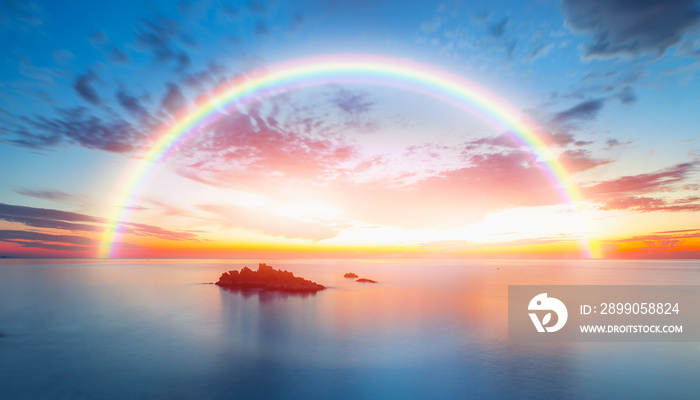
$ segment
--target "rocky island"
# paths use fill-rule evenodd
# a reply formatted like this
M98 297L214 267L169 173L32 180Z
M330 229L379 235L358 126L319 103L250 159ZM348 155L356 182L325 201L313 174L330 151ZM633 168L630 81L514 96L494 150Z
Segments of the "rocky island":
M377 283L376 281L369 279L363 278L359 278L361 279L357 279L356 282L365 283Z
M325 286L316 283L299 277L295 277L292 272L280 270L276 270L271 266L264 263L260 263L256 272L246 266L240 272L236 270L232 271L224 272L215 284L221 287L236 289L260 289L270 291L297 292L315 292L325 289Z
M351 272L349 273L344 274L344 277L347 278L358 278L358 275L354 273Z

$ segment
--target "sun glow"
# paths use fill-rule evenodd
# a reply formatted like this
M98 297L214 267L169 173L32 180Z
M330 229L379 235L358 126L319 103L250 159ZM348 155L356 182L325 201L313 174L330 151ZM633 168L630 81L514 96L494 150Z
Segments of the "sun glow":
M112 222L102 234L99 257L113 256L113 249L134 197L153 180L169 156L173 154L188 140L219 119L246 105L295 89L333 83L359 82L400 88L426 95L470 112L513 133L514 139L533 149L560 193L561 200L568 204L560 208L557 223L544 223L531 212L512 211L500 216L494 214L482 222L460 228L426 230L398 228L388 225L364 229L359 233L358 226L367 226L359 221L343 219L342 210L335 206L321 201L281 202L254 195L240 197L237 201L244 209L276 214L301 223L315 219L336 220L336 224L324 232L314 232L317 241L326 239L330 230L337 235L327 239L328 245L359 246L394 246L398 244L428 243L457 237L468 243L477 243L487 237L510 234L512 238L525 239L535 232L554 237L564 237L578 241L581 254L585 257L593 256L588 245L585 226L577 212L582 197L566 170L535 125L514 107L478 85L454 74L410 61L365 55L335 55L296 60L267 67L224 84L180 115L173 124L167 126L157 133L152 147L144 157L133 162L115 189L118 211L108 219ZM240 212L211 207L205 211L217 213L233 220L245 219L246 215ZM279 230L279 236L294 237L294 233L287 230Z

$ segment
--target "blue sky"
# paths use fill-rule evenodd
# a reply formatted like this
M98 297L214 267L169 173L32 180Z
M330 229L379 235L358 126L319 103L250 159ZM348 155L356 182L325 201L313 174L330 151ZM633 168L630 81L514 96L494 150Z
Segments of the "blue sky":
M700 9L697 1L586 0L410 2L388 1L198 1L48 2L8 0L0 4L0 123L0 203L109 218L114 184L136 156L144 152L157 129L171 122L174 114L221 83L247 71L287 59L330 53L369 53L413 60L466 77L507 100L560 141L555 146L563 161L577 164L570 173L587 198L582 213L599 248L623 250L622 241L669 231L688 231L681 238L665 233L633 248L668 248L697 239L699 202L697 169L700 146ZM499 243L567 243L575 235L563 227L479 242L474 236L486 220L517 220L516 214L550 215L558 204L542 194L523 201L494 199L492 209L474 202L459 228L442 220L426 193L413 206L424 207L422 221L441 220L417 233L415 223L383 218L387 210L362 211L337 199L347 182L328 183L321 190L299 164L287 170L260 156L265 148L252 149L267 175L256 176L251 168L222 164L201 140L193 143L191 152L171 159L155 188L140 195L130 221L175 232L196 231L202 241L225 247L228 242L264 243L270 248L296 246L367 246L357 238L376 228L383 231L381 247L455 240L463 244L445 251L450 254ZM334 146L351 148L353 156L328 169L377 160L373 175L357 172L351 180L359 193L397 180L402 168L415 175L396 190L417 193L437 179L448 180L466 170L499 188L513 182L491 175L485 161L500 157L513 163L501 166L515 180L528 162L514 160L528 151L500 146L493 140L504 134L449 107L388 89L357 85L304 90L241 112L253 122L256 112L270 118L277 106L288 123L314 119L324 131L306 132L306 139L323 136ZM19 232L61 234L59 227L28 222L8 213L0 222L5 253L25 256L65 246L62 256L91 254L92 248L20 238ZM277 222L237 224L226 206L256 208L252 199L286 210L307 210L313 199L326 201L330 214L303 213L279 217L279 226L295 220L284 232L269 228ZM281 195L265 177L285 176L305 189L304 201L286 205L269 199ZM168 243L145 243L141 237L123 238L133 248L169 248ZM233 172L270 184L257 186L230 179ZM194 168L194 160L215 160L216 171ZM503 222L502 234L510 234L523 224ZM677 250L690 257L698 254L695 243ZM196 194L173 199L171 186ZM445 204L445 210L459 215L456 205ZM213 204L211 197L236 199ZM291 131L274 131L289 139ZM81 230L70 234L94 236Z

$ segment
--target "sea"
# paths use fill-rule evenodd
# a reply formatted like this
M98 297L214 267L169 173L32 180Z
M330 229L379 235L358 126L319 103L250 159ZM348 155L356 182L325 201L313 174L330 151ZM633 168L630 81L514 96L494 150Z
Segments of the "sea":
M649 343L523 343L509 341L507 327L508 284L561 285L700 285L700 261L664 260L645 261L427 260L38 260L0 259L0 399L673 399L700 399L700 343ZM256 291L230 291L211 284L225 271L256 266L260 261L329 287L313 295ZM379 283L360 283L342 276L349 271Z

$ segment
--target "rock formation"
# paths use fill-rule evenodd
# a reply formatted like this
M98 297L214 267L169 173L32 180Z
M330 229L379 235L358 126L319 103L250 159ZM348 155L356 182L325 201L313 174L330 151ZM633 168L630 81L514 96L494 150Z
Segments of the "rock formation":
M358 278L358 275L354 273L351 272L349 273L344 274L344 277L347 278Z
M245 289L259 289L273 291L298 292L314 292L325 289L324 286L303 278L294 276L293 273L285 270L276 270L264 263L260 263L257 271L253 271L245 266L240 272L235 270L234 271L224 272L216 283L216 285L226 288Z
M356 282L367 283L377 283L376 281L364 278L359 278L361 279L357 279Z

